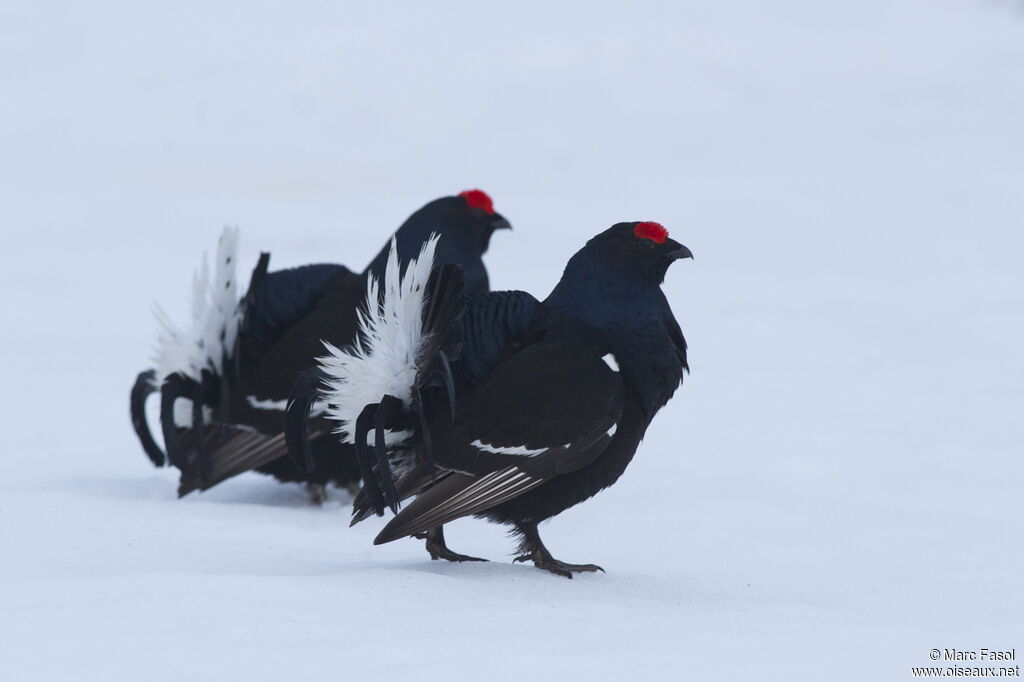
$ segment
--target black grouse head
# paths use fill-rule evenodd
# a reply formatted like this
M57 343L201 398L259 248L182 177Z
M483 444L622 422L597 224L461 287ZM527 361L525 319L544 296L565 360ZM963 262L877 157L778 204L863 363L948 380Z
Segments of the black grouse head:
M605 263L609 267L622 270L622 274L627 277L639 276L643 279L660 285L670 265L676 260L694 257L689 248L670 238L667 230L658 222L638 222L618 223L590 240L582 251L591 259Z
M676 260L694 257L689 249L668 236L668 232L661 224L654 222L626 222L617 224L592 238L570 261L570 266L581 266L586 270L619 280L658 285L662 283L669 267Z
M486 253L492 233L498 229L511 229L510 223L502 216L495 211L491 197L480 189L465 190L455 197L450 197L438 200L451 225L460 227L458 235L453 232L453 243L469 249L478 249L479 254Z
M467 293L486 291L490 288L487 272L482 261L483 254L487 251L493 232L498 229L511 229L510 223L494 210L492 198L478 188L461 192L456 196L442 198L432 203L439 215L439 224L443 226L435 257L437 263L455 263L462 266Z
M410 216L396 233L399 259L403 265L417 257L424 242L435 232L441 236L435 254L435 264L452 263L462 266L466 293L488 291L489 281L482 257L487 250L493 232L498 229L510 229L510 223L494 210L492 199L483 190L466 190L455 196L442 197L427 204ZM382 274L387 260L388 246L386 246L367 269L379 278Z
M659 223L645 221L619 223L594 237L571 258L558 285L547 301L587 318L617 317L631 309L641 314L647 304L660 305L665 301L659 289L668 269L675 260L694 257L689 249L668 236L668 231Z

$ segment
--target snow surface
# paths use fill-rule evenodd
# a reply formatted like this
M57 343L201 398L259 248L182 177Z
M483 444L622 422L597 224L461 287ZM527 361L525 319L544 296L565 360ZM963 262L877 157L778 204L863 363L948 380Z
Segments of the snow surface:
M7 1L0 6L0 190L4 450L0 467L0 678L12 680L654 679L904 680L933 647L1024 649L1024 551L1022 545L1024 330L1024 6L1007 0L729 0L677 3L198 3ZM478 566L431 562L418 541L371 546L382 520L348 529L345 495L311 508L301 488L250 475L178 502L173 471L152 469L129 429L128 392L137 371L148 366L156 326L148 310L155 299L184 321L191 271L226 223L241 226L242 269L271 249L275 267L330 260L361 268L403 218L427 200L479 185L516 227L495 237L488 261L494 286L547 294L567 257L591 235L622 219L658 219L697 255L670 271L665 289L691 345L692 376L655 422L627 474L612 488L541 528L550 549L563 560L601 563L609 572L568 581L509 561L512 548L501 527L465 519L448 530L452 548L495 560Z

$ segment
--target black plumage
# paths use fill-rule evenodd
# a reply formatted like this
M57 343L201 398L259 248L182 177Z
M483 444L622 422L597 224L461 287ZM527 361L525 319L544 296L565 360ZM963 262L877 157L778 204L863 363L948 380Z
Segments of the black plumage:
M152 370L141 373L131 394L132 423L147 454L158 467L166 460L150 433L144 411L145 399L151 392L162 391L161 421L169 460L182 471L178 495L208 488L239 473L254 469L286 481L306 482L317 495L326 483L349 486L359 480L359 471L350 448L329 434L330 425L317 415L309 421L314 469L308 473L295 467L287 457L283 431L283 408L299 373L324 351L323 340L342 347L352 343L358 331L357 309L363 304L369 276L382 277L391 241L359 275L338 264L319 264L268 273L269 255L263 254L239 307L240 319L235 347L228 349L220 372L211 365L203 370L201 382L173 371L161 387L154 386ZM476 189L461 194L432 201L412 215L393 235L398 255L403 265L418 254L425 240L434 232L441 236L435 251L438 263L459 263L465 271L465 288L470 291L488 291L489 281L482 259L494 230L510 226L494 209L488 196ZM175 420L174 404L180 397L192 401L194 427L182 428Z
M451 365L458 396L453 420L435 408L428 432L436 473L425 456L422 430L403 446L418 453L415 464L393 485L399 497L419 496L399 512L376 537L376 545L410 535L426 538L432 557L467 560L445 548L441 525L462 516L475 515L512 526L520 538L520 560L531 560L537 566L570 578L574 572L600 570L596 565L572 565L555 560L541 542L536 525L612 485L626 469L654 415L672 396L687 369L686 342L660 287L670 263L693 255L655 223L620 223L593 238L570 260L558 285L542 303L522 292L503 292L468 297L460 322L463 338L461 352ZM354 509L356 521L377 510L368 495L360 495ZM413 405L411 409L430 410L430 405Z

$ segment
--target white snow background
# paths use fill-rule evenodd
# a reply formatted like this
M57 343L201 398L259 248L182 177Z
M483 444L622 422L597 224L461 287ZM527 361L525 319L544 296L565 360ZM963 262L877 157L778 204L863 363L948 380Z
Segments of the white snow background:
M933 648L1024 648L1022 501L1024 434L1024 5L993 0L737 0L665 3L7 2L0 5L0 286L3 432L0 459L0 677L6 680L744 680L905 680ZM592 235L621 220L659 220L697 256L672 268L664 287L691 346L692 375L653 424L631 467L615 486L541 527L557 558L602 564L608 573L564 579L510 561L513 546L502 527L465 519L448 530L452 548L494 560L478 566L431 562L418 540L372 547L380 519L349 529L346 494L313 508L301 489L252 474L180 501L174 471L152 469L129 428L128 390L153 348L153 300L184 321L191 272L226 223L241 226L244 271L267 249L276 268L330 260L361 269L405 217L428 200L472 187L485 188L516 229L496 236L487 259L494 286L547 295L568 257Z

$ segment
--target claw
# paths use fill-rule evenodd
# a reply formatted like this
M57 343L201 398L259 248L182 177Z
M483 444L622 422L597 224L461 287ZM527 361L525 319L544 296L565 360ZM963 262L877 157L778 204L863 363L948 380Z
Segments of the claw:
M168 458L175 467L183 470L186 464L184 451L178 428L174 419L174 406L177 398L189 398L188 390L194 382L175 372L166 378L161 389L161 424Z
M373 403L365 406L357 419L354 436L355 440L355 452L364 484L363 489L366 493L369 505L377 516L383 516L384 502L379 485L373 474L370 456L367 450L366 440L371 428L371 423L380 403Z
M139 374L130 394L130 412L133 426L145 452L155 466L162 467L166 465L166 455L157 444L152 435L145 413L145 405L147 397L158 390L153 384L156 370L150 369Z

